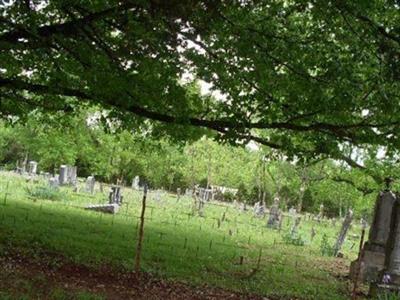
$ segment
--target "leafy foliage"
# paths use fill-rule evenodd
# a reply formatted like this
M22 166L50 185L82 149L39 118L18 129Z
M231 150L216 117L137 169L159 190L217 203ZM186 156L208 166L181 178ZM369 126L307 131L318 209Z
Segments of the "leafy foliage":
M326 234L325 233L322 237L320 248L321 255L326 256L334 256L335 251L334 248L329 242L328 238Z
M103 123L116 127L141 130L159 138L167 135L174 140L196 139L211 131L219 141L242 145L251 140L284 152L289 158L330 157L343 160L352 166L364 167L347 152L347 146L354 146L371 154L383 146L388 157L395 157L400 145L399 64L400 38L398 34L400 21L399 7L394 2L368 1L343 2L335 1L273 1L168 1L123 1L111 0L84 3L80 1L50 1L39 5L22 0L1 9L3 21L0 25L0 95L2 99L1 112L3 117L11 121L28 119L32 111L63 115L75 112L82 106L95 106L102 114ZM201 94L196 84L197 79L208 83L220 99Z
M289 232L288 232L282 236L284 243L297 246L304 246L305 242L301 235L297 234L299 233L292 234Z
M36 199L42 199L56 201L62 200L64 196L62 192L61 192L56 189L46 186L36 186L31 189L27 188L27 193L32 197Z

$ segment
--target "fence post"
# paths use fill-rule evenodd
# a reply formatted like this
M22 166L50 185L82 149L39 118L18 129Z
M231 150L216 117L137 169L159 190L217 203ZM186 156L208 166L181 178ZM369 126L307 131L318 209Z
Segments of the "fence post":
M4 206L6 206L8 193L9 186L9 182L11 181L7 181L6 190L4 196Z
M146 206L147 190L147 186L145 183L142 201L142 207L140 219L140 226L138 236L137 246L136 250L135 261L135 269L134 269L137 276L140 272L140 263L142 247L142 244L144 232L144 218Z

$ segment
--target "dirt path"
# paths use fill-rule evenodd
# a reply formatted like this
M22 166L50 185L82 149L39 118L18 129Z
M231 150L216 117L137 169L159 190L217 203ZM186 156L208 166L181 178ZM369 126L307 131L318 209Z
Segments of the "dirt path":
M193 287L182 283L158 279L145 274L138 279L133 273L119 272L106 267L92 269L85 266L69 263L59 257L50 257L42 256L36 259L30 258L20 254L14 253L0 256L0 291L12 299L21 297L21 295L27 296L32 299L55 299L54 290L65 294L65 299L78 299L77 294L82 292L93 295L93 299L101 298L110 299L261 299L265 300L270 299L254 295L246 295L206 286L198 287Z

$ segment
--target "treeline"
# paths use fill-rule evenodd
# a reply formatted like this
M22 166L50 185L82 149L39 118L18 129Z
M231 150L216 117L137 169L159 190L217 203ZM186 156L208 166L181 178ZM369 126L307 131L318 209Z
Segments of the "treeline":
M153 188L161 188L172 191L189 188L196 184L203 186L216 185L239 189L237 196L226 195L225 200L230 201L234 199L251 204L261 200L270 206L275 196L280 196L282 208L296 207L304 211L317 212L321 204L324 204L326 213L331 216L343 215L350 206L360 215L369 215L376 193L364 193L355 185L362 181L374 188L374 183L361 173L354 170L350 170L332 161L327 160L316 163L290 163L271 154L270 150L262 148L236 147L219 144L206 136L198 140L178 143L162 138L147 136L145 132L125 129L111 130L112 126L104 127L101 121L102 116L97 112L83 111L78 114L67 116L47 116L45 120L39 115L32 115L24 124L18 123L13 125L3 122L0 127L0 161L9 169L13 169L25 159L38 161L40 170L53 173L57 172L61 164L77 165L78 175L84 177L94 174L97 179L107 182L114 182L119 179L129 185L137 174Z

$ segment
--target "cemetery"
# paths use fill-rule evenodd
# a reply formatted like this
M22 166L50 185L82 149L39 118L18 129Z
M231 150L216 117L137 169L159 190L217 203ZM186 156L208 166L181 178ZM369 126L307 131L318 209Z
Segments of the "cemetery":
M286 1L223 0L120 1L0 0L0 299L199 299L325 300L358 299L393 300L400 297L400 1Z
M143 269L149 272L186 281L210 284L239 291L247 291L253 294L268 294L285 297L301 297L307 294L325 299L345 299L346 283L336 278L347 274L330 270L330 264L339 263L344 270L356 257L361 227L356 222L347 235L355 234L356 238L343 239L340 224L332 227L328 219L323 218L320 222L283 212L284 217L279 226L269 227L271 216L275 220L275 212L268 216L275 208L276 200L270 210L265 209L263 217L254 215L251 210L243 211L228 203L213 201L204 202L203 215L192 214L192 197L184 196L178 201L177 194L165 193L160 196L157 191L149 191L149 198L146 209L142 265ZM63 195L59 202L30 196L25 189L48 184L42 175L38 183L26 182L22 176L12 172L0 172L2 209L0 216L2 230L12 233L3 238L17 249L26 247L35 240L33 251L53 251L63 254L76 263L87 265L109 264L117 268L129 270L133 267L134 254L141 204L142 192L125 186L122 193L115 185L106 186L110 191L100 192L99 185L95 185L93 196L86 197L82 192L76 193L72 187L60 186L57 191ZM324 235L333 246L339 234L340 250L346 258L338 261L332 256L321 255L321 245ZM301 236L305 245L301 246L285 241L285 235ZM119 209L108 213L97 208L115 205ZM309 276L320 279L318 285L308 280ZM85 186L87 181L78 179L78 185ZM278 271L280 281L272 280ZM310 238L313 229L317 231L314 238ZM279 289L283 283L285 288Z

